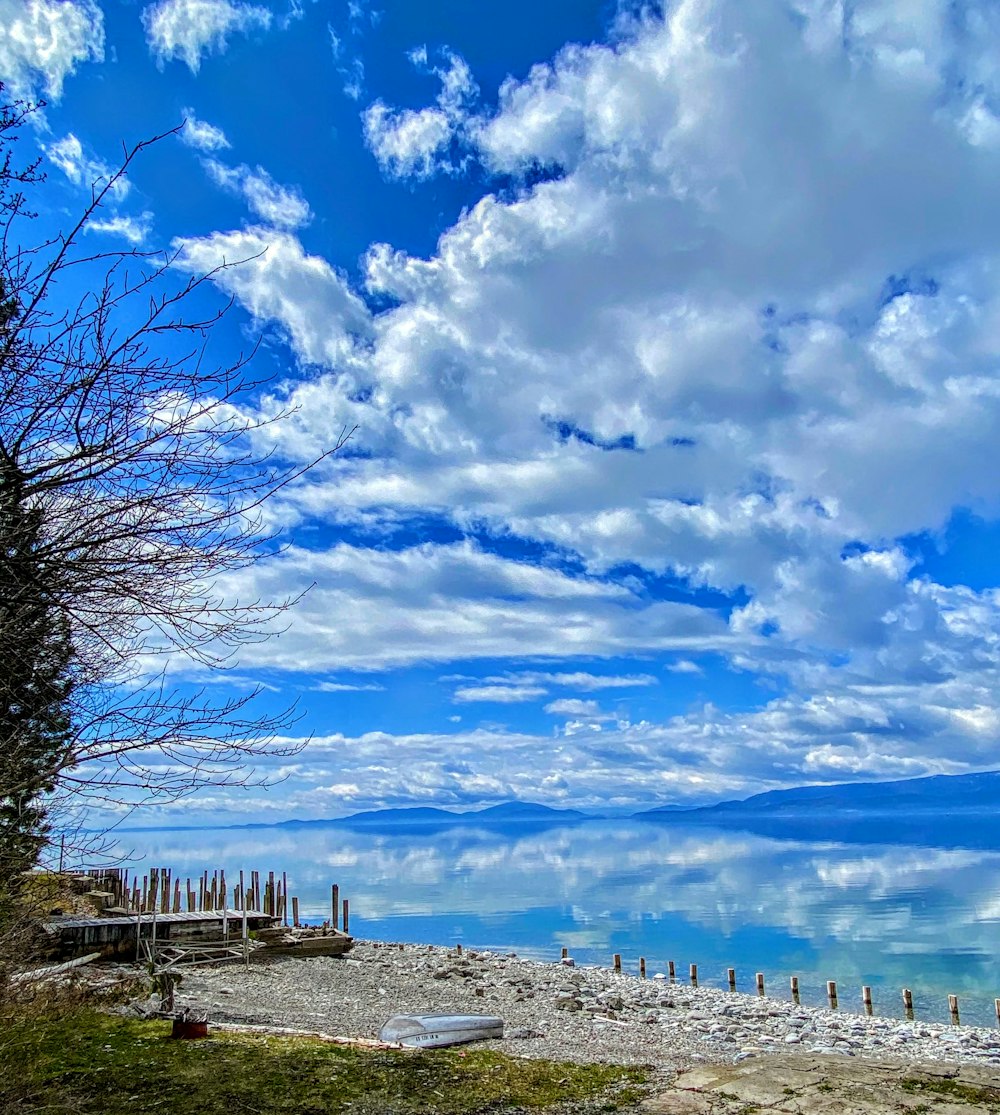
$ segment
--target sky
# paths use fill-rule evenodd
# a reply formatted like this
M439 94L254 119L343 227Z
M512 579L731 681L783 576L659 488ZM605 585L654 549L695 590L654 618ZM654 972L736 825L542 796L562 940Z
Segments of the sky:
M243 598L307 594L272 638L246 648L218 692L263 684L265 705L297 701L299 754L264 766L282 781L267 792L207 791L160 816L200 822L322 817L399 804L468 807L513 799L600 810L715 801L786 786L995 769L1000 722L1000 377L1000 7L972 0L677 0L664 6L570 0L489 2L160 0L151 4L85 0L0 0L0 76L12 94L46 99L30 133L48 173L42 221L68 220L127 144L185 125L145 153L88 234L96 245L171 248L181 273L202 274L227 259L248 261L217 274L218 303L235 300L219 336L235 350L262 336L257 367L268 381L246 406L256 416L295 411L259 437L285 461L308 462L353 427L350 445L281 492L267 508L286 549L220 587ZM201 682L194 664L174 664L184 685Z

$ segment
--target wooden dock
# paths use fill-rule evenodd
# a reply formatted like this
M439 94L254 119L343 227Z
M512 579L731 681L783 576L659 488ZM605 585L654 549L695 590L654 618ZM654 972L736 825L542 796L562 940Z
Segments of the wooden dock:
M149 940L166 941L221 940L228 936L238 939L242 933L244 914L242 910L230 910L157 913L139 913L130 915L95 917L52 917L41 925L52 941L52 956L63 959L98 950L106 953L109 958L119 958L129 954L135 956L138 941ZM246 928L255 932L273 926L278 918L259 910L246 910Z

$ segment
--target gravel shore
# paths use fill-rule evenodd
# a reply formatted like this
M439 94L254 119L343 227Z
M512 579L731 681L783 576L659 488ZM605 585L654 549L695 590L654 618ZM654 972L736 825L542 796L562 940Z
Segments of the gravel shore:
M248 971L238 965L186 971L177 995L177 1007L205 1011L212 1020L296 1028L350 1037L373 1038L390 1014L444 1012L498 1014L505 1021L505 1037L494 1044L515 1055L582 1062L603 1061L625 1064L653 1064L663 1069L681 1069L699 1063L732 1064L767 1053L798 1052L896 1060L996 1066L1000 1077L1000 1030L879 1018L794 1005L790 1002L615 973L609 969L537 962L489 952L359 941L346 958L279 958L253 963Z

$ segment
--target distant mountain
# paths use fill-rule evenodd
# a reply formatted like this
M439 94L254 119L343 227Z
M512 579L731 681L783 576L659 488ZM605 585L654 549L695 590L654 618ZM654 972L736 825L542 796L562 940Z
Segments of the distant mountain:
M935 812L979 812L1000 810L1000 771L962 775L942 775L895 781L811 786L764 792L741 801L727 801L713 805L686 809L668 806L635 814L638 818L682 820L686 823L695 820L718 821L730 816L799 816L836 813L903 814Z
M1000 848L1000 771L967 775L935 776L889 782L803 787L762 793L741 801L727 801L712 806L683 809L667 807L634 814L635 820L665 824L710 826L726 830L737 829L777 839L832 840L844 843L901 844L941 847Z
M587 814L576 810L558 809L535 803L509 802L479 810L459 812L431 807L414 807L366 811L326 823L355 828L368 828L397 831L401 829L422 829L467 826L534 828L573 823L590 819Z

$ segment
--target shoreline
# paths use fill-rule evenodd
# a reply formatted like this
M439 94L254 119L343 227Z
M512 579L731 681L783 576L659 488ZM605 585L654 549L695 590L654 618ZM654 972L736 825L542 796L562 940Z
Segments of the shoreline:
M352 1038L373 1039L390 1014L448 1012L497 1015L505 1020L504 1038L486 1043L512 1055L555 1060L653 1065L678 1071L701 1064L731 1065L777 1053L803 1053L905 1063L979 1065L1000 1072L1000 1029L902 1020L796 1004L789 1001L617 972L609 968L530 960L511 954L439 946L356 940L353 950L342 958L277 957L252 963L248 970L236 965L185 970L175 1005L207 1012L209 1020L326 1032Z

